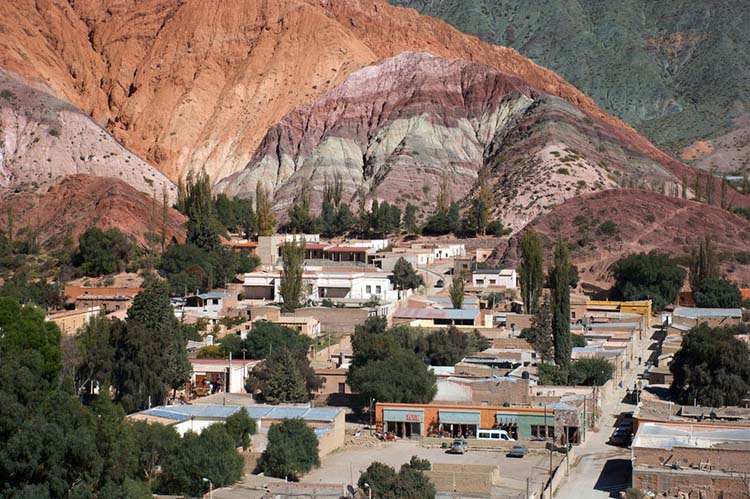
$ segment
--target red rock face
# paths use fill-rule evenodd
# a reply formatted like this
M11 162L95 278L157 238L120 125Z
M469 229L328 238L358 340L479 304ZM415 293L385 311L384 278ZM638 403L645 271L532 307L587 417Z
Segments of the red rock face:
M631 142L659 161L665 161L661 153L626 125L600 111L592 101L554 73L532 63L512 49L492 46L463 34L443 22L375 0L224 0L219 2L156 0L79 0L70 3L57 0L6 0L0 22L0 65L47 86L107 127L122 143L175 180L188 169L205 169L216 180L243 169L269 128L295 107L320 97L358 69L405 51L425 51L444 57L483 62L519 78L543 92L561 97L610 128L624 142Z
M8 212L12 210L16 230L27 227L37 232L39 244L46 250L56 249L62 246L66 237L71 237L75 245L81 233L93 226L105 229L114 227L133 236L139 245L146 246L145 234L149 232L159 232L161 225L161 204L118 179L79 174L66 177L45 192L0 192L0 227L6 231ZM185 232L183 225L187 219L178 212L169 208L166 240L184 242Z
M746 253L750 239L750 222L719 207L640 190L622 189L596 193L569 200L530 223L540 235L544 245L546 261L551 264L553 247L559 235L570 246L572 259L586 282L605 287L612 285L608 269L618 259L632 253L656 250L675 256L688 255L708 234L723 257L722 273L739 284L750 284L750 266L736 260L737 253ZM493 261L513 265L519 261L518 248L521 235L519 232L497 248ZM602 230L601 223L612 222L614 230Z
M410 203L421 206L424 214L432 213L441 178L448 174L454 201L465 202L476 186L477 175L481 168L489 168L496 199L495 215L515 230L562 201L576 195L618 187L634 180L648 187L678 184L673 161L655 155L639 141L625 141L609 122L590 116L564 100L551 95L521 79L485 64L437 57L423 53L404 53L377 66L367 67L350 75L342 84L313 103L295 109L269 130L246 169L221 181L218 187L233 195L251 196L258 181L276 190L276 207L282 217L303 185L312 186L314 207L320 202L325 183L338 173L344 181L345 192L351 198L357 191L371 193L371 197L403 205Z

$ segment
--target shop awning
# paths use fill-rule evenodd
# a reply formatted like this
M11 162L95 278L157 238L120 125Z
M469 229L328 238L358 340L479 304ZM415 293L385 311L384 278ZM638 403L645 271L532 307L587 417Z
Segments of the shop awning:
M513 415L501 413L496 413L496 424L518 424L518 415Z
M385 422L424 422L424 410L404 409L383 409L383 418Z
M439 410L438 413L440 423L449 424L457 424L480 425L480 412L478 411L443 410Z

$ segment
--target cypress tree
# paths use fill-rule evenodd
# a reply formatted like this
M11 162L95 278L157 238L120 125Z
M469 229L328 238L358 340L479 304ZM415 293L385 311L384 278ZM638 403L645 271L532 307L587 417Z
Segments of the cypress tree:
M259 181L256 185L256 208L257 228L260 236L269 236L273 235L274 229L274 216L270 191L260 182Z
M571 264L567 245L560 239L557 243L554 256L554 265L550 272L549 279L551 287L552 321L552 326L555 364L559 367L561 380L568 380L572 348L570 334L570 298L569 277Z
M304 298L303 294L304 254L304 241L298 242L288 242L283 245L281 254L283 266L283 272L281 278L279 292L283 300L282 306L282 310L286 312L292 311L300 307Z
M529 228L523 235L521 242L521 262L518 270L523 304L527 314L531 314L535 313L538 307L544 282L543 259L541 243L538 236L533 228Z

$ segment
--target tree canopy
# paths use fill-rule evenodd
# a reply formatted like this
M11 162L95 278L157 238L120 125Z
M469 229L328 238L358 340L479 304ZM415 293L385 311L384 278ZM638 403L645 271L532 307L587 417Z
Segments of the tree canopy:
M648 253L632 254L615 262L611 268L615 283L610 293L613 299L634 300L652 299L653 303L653 310L659 311L669 304L674 303L686 277L686 271L677 265L676 261L665 254L654 251Z
M73 263L80 268L85 276L98 276L111 274L124 271L127 265L136 255L136 248L133 242L117 228L113 228L103 231L96 227L88 229L80 235L78 250L74 258Z
M271 404L288 403L304 403L310 401L312 397L312 392L320 387L321 381L309 364L303 352L293 352L289 350L278 350L249 373L246 385L248 392L254 393L257 398Z
M529 228L523 235L521 241L521 260L518 270L518 274L521 292L521 295L526 313L533 314L538 306L544 283L543 257L541 243L538 236L533 228Z
M268 433L268 444L258 463L259 468L268 476L280 478L287 478L294 481L298 480L301 476L320 465L318 439L313 429L308 426L300 419L284 419L282 422L272 425Z
M701 405L715 407L741 405L750 392L750 350L746 344L734 337L738 334L746 334L750 332L746 326L735 326L712 328L704 323L690 330L683 338L681 350L676 353L670 367L673 377L671 388L672 393L678 403L691 404L696 402Z
M411 263L402 257L401 256L394 266L392 273L392 280L395 287L400 290L415 289L425 284L423 278L415 270Z
M700 285L694 293L694 299L696 306L710 308L740 308L742 300L740 289L736 284L721 278L713 277L701 280Z
M549 274L551 288L552 330L552 336L554 347L554 358L556 366L560 369L563 379L567 378L571 359L570 316L570 261L568 248L563 241L559 239L554 254L554 264Z
M361 475L358 481L358 488L366 493L368 488L371 490L373 499L398 499L402 498L419 499L434 499L436 495L436 488L423 472L431 469L431 462L412 456L409 462L402 465L398 473L392 467L376 461L371 463Z

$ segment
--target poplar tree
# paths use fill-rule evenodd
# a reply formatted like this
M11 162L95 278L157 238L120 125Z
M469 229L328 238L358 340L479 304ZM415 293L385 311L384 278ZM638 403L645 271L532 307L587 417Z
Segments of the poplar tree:
M568 380L572 348L570 334L570 297L569 276L571 267L568 246L559 238L555 250L554 265L550 272L549 278L551 289L552 319L552 326L555 362L559 370L563 381Z
M694 293L701 289L702 283L708 279L720 277L719 259L712 244L710 237L706 235L697 248L693 248L691 251L689 266L689 281L691 289Z
M523 235L521 241L521 262L518 269L522 299L526 313L531 314L535 313L539 303L544 283L543 258L541 243L537 234L533 228L529 228Z
M489 184L489 171L484 167L480 172L478 180L478 191L477 196L474 202L474 208L477 227L477 231L480 236L485 236L489 223L492 201L492 190Z
M304 252L304 241L286 242L282 247L281 254L283 269L279 288L279 292L283 300L282 307L282 311L287 312L293 311L301 306L303 299Z
M268 189L259 181L256 185L256 215L258 232L260 236L269 236L273 235L274 229L274 216L271 195Z
M461 309L463 304L464 298L464 289L465 285L464 280L463 273L459 272L459 273L454 274L452 282L449 288L449 294L451 299L452 305L454 309Z

